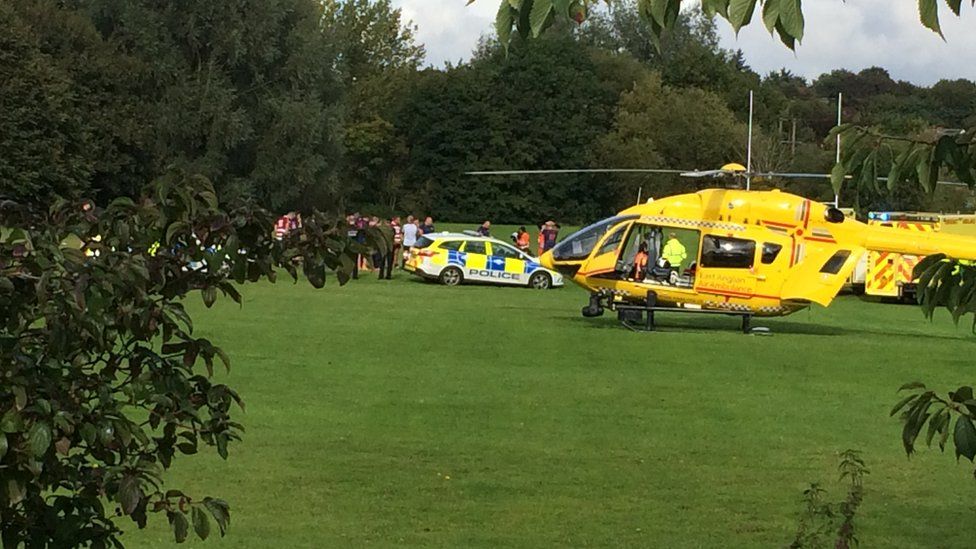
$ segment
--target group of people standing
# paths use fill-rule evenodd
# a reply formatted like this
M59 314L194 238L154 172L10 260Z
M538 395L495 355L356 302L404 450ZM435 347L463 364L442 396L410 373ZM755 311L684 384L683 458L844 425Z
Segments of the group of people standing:
M537 237L537 251L536 255L539 256L555 247L558 237L560 226L552 220L539 224L539 231ZM530 254L531 237L525 226L521 226L516 233L512 234L512 239L518 249L525 253Z
M392 249L385 252L376 249L372 253L359 255L353 269L352 277L358 279L360 270L377 271L380 279L391 280L394 267L404 268L409 255L409 250L416 245L421 236L436 232L433 217L408 215L404 221L399 215L386 220L376 216L363 216L359 212L346 215L347 237L361 244L366 244L367 240L366 232L368 228L376 228L387 233L393 243ZM536 255L540 256L554 247L557 241L560 227L555 221L550 220L540 224L537 239ZM302 225L301 214L293 211L280 217L276 222L274 230L275 238L281 240L290 232L301 229ZM525 226L521 226L516 233L511 234L512 240L520 251L531 255L531 237ZM475 230L480 236L491 237L491 222L487 219Z
M404 268L410 248L414 246L422 235L434 233L436 231L432 216L425 216L422 223L419 216L408 215L403 223L399 215L389 219L381 219L377 216L366 217L355 213L347 215L347 236L362 244L366 244L366 229L373 226L387 232L393 243L392 250L375 250L370 254L362 254L358 257L352 274L352 278L358 278L360 270L378 271L379 279L390 280L395 266L399 263L400 269Z

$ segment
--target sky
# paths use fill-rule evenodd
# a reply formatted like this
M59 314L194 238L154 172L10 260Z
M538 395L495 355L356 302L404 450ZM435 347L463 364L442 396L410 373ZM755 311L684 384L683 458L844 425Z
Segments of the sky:
M742 50L749 65L761 75L782 68L811 79L838 67L856 71L871 66L887 68L895 79L906 80L922 85L929 85L945 78L976 78L976 10L964 4L962 17L957 18L940 2L941 19L946 42L918 22L917 0L809 0L803 4L806 21L806 36L795 54L769 35L757 18L736 37L725 20L719 22L723 48ZM491 31L499 0L477 0L470 6L465 5L467 0L394 0L394 4L401 8L405 19L412 20L418 27L418 39L426 45L428 62L435 66L468 59L480 36Z

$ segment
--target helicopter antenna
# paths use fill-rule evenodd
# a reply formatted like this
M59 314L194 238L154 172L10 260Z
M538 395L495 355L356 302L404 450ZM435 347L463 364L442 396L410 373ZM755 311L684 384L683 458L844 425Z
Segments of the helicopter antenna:
M641 204L642 186L638 188L637 203L639 205Z
M837 124L839 127L842 123L842 113L843 95L841 91L838 94L837 120ZM836 163L839 164L841 160L841 137L839 131L836 137ZM839 190L835 195L834 207L839 209Z
M749 96L749 116L748 133L746 179L746 190L749 191L751 187L752 159L753 120L754 98L754 92L750 89Z

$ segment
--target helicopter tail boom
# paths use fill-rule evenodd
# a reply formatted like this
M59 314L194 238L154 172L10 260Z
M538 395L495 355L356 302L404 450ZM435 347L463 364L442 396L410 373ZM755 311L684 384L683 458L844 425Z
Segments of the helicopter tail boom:
M880 226L866 226L864 247L872 251L924 256L940 253L957 260L976 260L976 238L967 236L939 233L909 231L902 229Z

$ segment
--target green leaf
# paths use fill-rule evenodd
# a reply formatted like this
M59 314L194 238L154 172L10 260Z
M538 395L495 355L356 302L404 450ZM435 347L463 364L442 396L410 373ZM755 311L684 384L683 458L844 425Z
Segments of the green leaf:
M11 388L15 398L15 406L18 411L22 410L26 407L27 403L27 396L24 387L16 385Z
M961 12L961 0L945 0L951 11L957 16L959 16Z
M52 432L50 426L45 422L39 421L34 423L28 432L27 437L29 447L33 456L38 458L43 456L49 448L52 441Z
M177 543L181 543L186 540L188 533L189 525L185 515L179 512L169 512L169 520L174 533L175 540Z
M786 31L783 25L782 19L779 19L776 24L776 32L781 42L785 45L791 50L795 50L796 41L794 37ZM790 0L783 0L788 1Z
M703 12L710 17L718 14L727 19L728 15L730 0L702 0L702 6Z
M920 19L923 25L938 34L944 39L938 16L938 7L937 0L919 0L919 9Z
M916 165L916 172L920 183L925 190L929 193L931 193L933 189L932 166L932 160L934 152L932 149L920 152Z
M535 0L532 6L532 9L529 16L531 32L533 37L538 37L544 29L551 13L553 8L552 0Z
M212 286L208 286L201 291L202 298L205 306L209 308L213 305L216 300L216 287Z
M765 0L763 7L763 23L771 35L775 31L780 15L780 4L781 0Z
M20 414L12 409L6 412L0 419L0 432L7 433L15 433L23 430L23 421Z
M221 536L224 536L229 525L230 519L229 505L225 501L208 497L204 499L204 505L210 512L217 523L220 530Z
M572 4L573 0L553 0L553 5L554 11L557 16L570 17L569 9Z
M649 10L646 11L651 17L654 22L663 27L665 26L666 14L669 0L647 0L649 3Z
M22 501L26 496L26 488L25 484L15 479L9 479L6 483L7 499L7 503L12 506Z
M522 4L519 9L518 18L516 22L516 29L523 38L527 38L530 36L531 30L530 14L535 0L522 0Z
M899 412L902 408L911 401L918 397L916 395L910 395L905 397L894 406L891 411L889 415L893 416Z
M0 462L6 454L8 450L8 440L6 434L0 432Z
M908 146L893 161L887 177L887 187L890 192L900 180L907 160L914 147Z
M942 408L930 419L928 432L926 438L926 444L931 447L935 434L942 432L946 428L951 417L948 408Z
M748 25L751 21L756 6L757 0L730 0L728 12L728 19L737 35L742 27Z
M200 506L194 506L192 509L192 517L193 527L198 537L200 537L203 541L207 539L210 533L210 523L209 518Z
M505 50L507 50L511 40L512 27L515 20L513 8L507 2L502 2L496 15L495 26L496 33L500 42Z
M117 497L117 501L121 504L123 511L126 515L130 515L135 511L143 497L142 489L140 485L139 478L134 474L126 474L120 482Z
M961 386L955 391L950 393L950 399L954 402L964 402L969 400L973 400L973 388L969 386Z
M802 42L805 24L802 12L801 0L780 0L780 15L779 20L782 24L782 28L787 34L798 42Z
M961 415L957 420L954 432L954 441L956 452L956 457L963 456L972 461L976 458L976 430L970 418Z
M180 232L184 232L188 229L189 225L184 222L177 222L170 225L167 229L165 239L165 244L172 244L174 239L177 237Z
M835 194L839 193L847 175L847 170L843 163L836 163L831 172L831 184L834 190Z
M917 381L908 383L901 386L898 390L900 392L906 390L923 390L927 387L922 383Z

